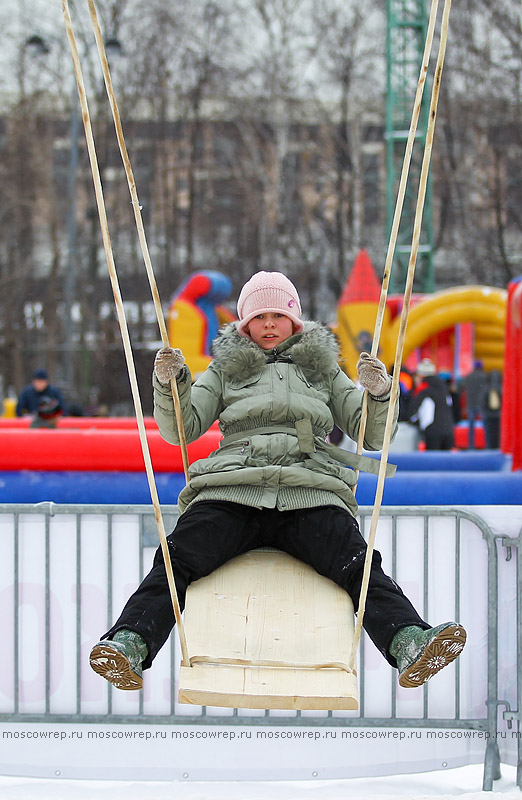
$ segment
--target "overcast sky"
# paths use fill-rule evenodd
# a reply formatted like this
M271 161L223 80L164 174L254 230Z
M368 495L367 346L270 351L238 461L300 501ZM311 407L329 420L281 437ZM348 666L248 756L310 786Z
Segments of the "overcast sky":
M69 51L65 29L61 0L0 0L0 93L4 93L4 99L10 97L13 91L18 91L19 64L20 47L27 39L34 35L42 36L56 55L60 52L60 47L56 48L57 42L61 43L62 52L69 56ZM90 29L90 21L87 0L82 0L81 4L74 0L68 0L77 37L82 26L78 23L78 16L75 12L75 5L82 9L83 21L87 20ZM34 58L26 60L26 70L39 69L38 63ZM54 58L52 64L55 70L58 62Z
M0 0L0 11L2 26L2 39L7 35L18 34L34 27L34 32L42 35L56 33L57 28L62 22L61 0Z
M63 29L63 19L60 0L0 0L0 64L2 77L1 88L8 89L7 79L9 75L13 76L12 64L16 54L16 49L19 43L35 33L51 39L62 34Z

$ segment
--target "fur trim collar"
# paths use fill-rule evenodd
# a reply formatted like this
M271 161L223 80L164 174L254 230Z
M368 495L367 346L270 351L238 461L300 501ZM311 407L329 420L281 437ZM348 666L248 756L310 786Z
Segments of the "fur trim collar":
M294 335L284 343L282 349L277 351L282 360L291 359L302 371L306 378L314 382L325 380L337 367L339 350L336 337L330 329L316 322L304 322L304 333ZM224 373L225 377L235 380L247 379L260 373L267 364L267 358L274 355L272 350L265 351L250 339L237 332L237 322L232 322L221 329L212 345L213 365Z

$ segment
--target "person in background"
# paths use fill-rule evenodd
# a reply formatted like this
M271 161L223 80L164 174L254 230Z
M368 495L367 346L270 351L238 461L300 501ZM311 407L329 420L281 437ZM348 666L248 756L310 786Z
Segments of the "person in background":
M439 377L445 382L451 397L452 401L453 420L455 425L459 423L461 419L460 399L460 392L456 379L448 372L440 372Z
M451 395L446 384L436 373L435 364L429 359L423 359L417 367L414 378L415 385L410 407L410 422L418 425L426 450L451 450L454 446L454 426Z
M399 422L405 421L409 421L409 409L414 385L413 376L410 370L402 364L399 376ZM390 371L391 375L393 372L393 366Z
M485 431L486 441L486 447L489 449L498 449L500 445L500 422L502 398L502 374L497 370L492 370L489 374L486 386L482 395L481 408Z
M16 414L18 417L28 415L37 415L39 405L44 398L57 401L61 410L60 414L66 414L66 408L64 399L60 390L55 386L50 383L48 374L45 369L38 369L33 374L31 383L25 387L19 395L16 407Z
M44 428L53 429L57 427L58 421L63 412L61 404L59 400L50 396L45 395L40 399L36 413L30 424L30 428Z
M465 393L465 399L467 416L469 425L468 444L469 449L476 449L475 434L475 422L482 417L482 399L487 386L487 378L483 368L483 362L479 360L474 362L474 370L464 378L461 385Z

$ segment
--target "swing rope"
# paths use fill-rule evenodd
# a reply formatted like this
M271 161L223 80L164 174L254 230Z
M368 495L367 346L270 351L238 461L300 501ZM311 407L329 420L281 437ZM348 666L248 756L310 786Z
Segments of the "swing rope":
M383 449L380 465L374 506L372 515L356 622L349 664L354 668L359 641L361 636L376 532L382 500L386 468L391 437L394 425L394 409L398 396L400 367L402 362L403 351L418 250L420 241L421 229L429 169L430 165L442 73L446 48L451 0L445 0L442 19L439 48L430 103L428 123L419 183L413 230L412 243L407 273L403 307L401 312L400 325L396 349L391 392L391 397L386 420Z
M182 666L188 666L190 662L186 640L165 531L155 480L146 433L130 339L111 243L104 198L82 71L78 51L67 0L62 0L62 8L67 36L71 52L80 101L88 151L104 247L109 273L123 344L136 416L140 441L163 555L174 614L178 627L182 656Z
M94 2L94 0L88 0L92 24L108 97L112 112L117 139L127 179L141 249L151 290L163 347L169 347L170 345L162 308L146 238L141 211L141 205L139 201L133 172L125 141L121 119L114 91L106 52ZM170 384L172 393L179 437L185 478L188 483L188 460L187 447L177 386L176 379L172 379Z
M327 669L345 672L348 674L356 674L355 669L349 665L339 661L333 661L316 663L302 662L297 662L278 660L259 660L255 659L209 656L200 655L202 656L191 656L189 665L201 664L233 666L246 667L264 667L282 669L290 669L323 670Z

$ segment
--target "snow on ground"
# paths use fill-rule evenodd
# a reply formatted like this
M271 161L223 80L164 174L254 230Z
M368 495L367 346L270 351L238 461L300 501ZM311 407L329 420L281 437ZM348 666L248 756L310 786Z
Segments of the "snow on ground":
M0 796L6 800L88 800L94 797L98 800L189 800L357 800L362 797L366 800L422 800L433 797L443 800L458 798L462 800L491 800L492 793L481 791L483 772L483 765L472 765L445 771L373 778L325 781L219 782L195 782L191 783L60 780L0 777ZM504 800L522 800L522 792L516 787L516 767L502 765L502 778L494 782L493 793L502 793Z

